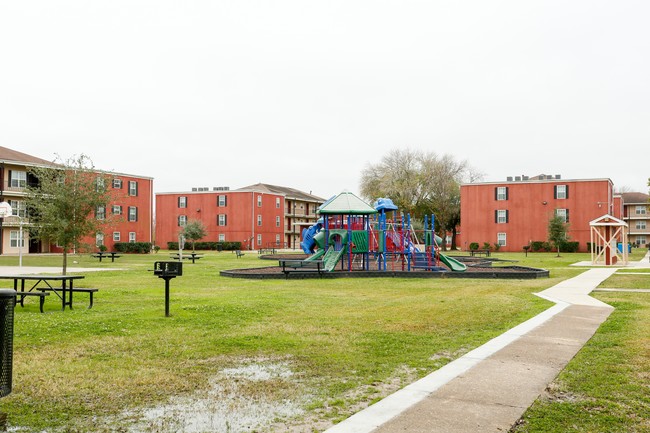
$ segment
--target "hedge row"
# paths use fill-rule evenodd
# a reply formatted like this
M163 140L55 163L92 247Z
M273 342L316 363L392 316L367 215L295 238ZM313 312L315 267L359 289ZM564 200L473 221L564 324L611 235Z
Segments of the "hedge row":
M530 246L531 252L545 252L556 251L557 247L546 241L532 241ZM561 242L560 245L560 252L570 253L579 252L579 242Z
M194 247L195 250L214 250L218 251L227 250L241 250L241 242L195 242ZM168 242L166 247L170 250L178 250L179 248L178 242ZM191 242L185 242L185 248L191 248Z
M114 247L115 251L123 253L150 253L152 249L152 243L148 242L136 242L132 243L128 242L115 242Z

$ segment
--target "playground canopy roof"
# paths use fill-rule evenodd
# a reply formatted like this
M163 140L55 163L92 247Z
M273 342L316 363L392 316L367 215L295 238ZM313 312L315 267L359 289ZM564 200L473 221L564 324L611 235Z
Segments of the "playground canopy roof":
M333 197L320 206L317 213L331 215L362 215L377 214L376 210L354 194L350 192L343 192Z
M602 226L606 226L617 227L622 226L626 227L629 225L623 221L608 214L606 214L590 222L590 226L595 227Z

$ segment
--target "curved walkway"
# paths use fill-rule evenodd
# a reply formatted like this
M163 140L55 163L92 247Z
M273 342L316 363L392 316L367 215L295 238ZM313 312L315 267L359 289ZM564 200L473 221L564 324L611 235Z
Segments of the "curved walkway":
M612 307L589 296L590 292L620 268L594 268L536 294L557 304L553 307L499 336L416 382L411 384L327 430L326 433L393 433L397 432L422 433L452 433L507 432L596 331L613 311ZM650 267L649 254L640 262L631 263L630 267Z

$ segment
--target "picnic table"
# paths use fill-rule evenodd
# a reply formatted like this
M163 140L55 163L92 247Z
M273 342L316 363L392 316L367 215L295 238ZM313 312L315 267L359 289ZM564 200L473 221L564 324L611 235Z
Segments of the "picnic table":
M184 253L183 252L182 257L183 259L192 260L192 263L195 263L195 261L204 257L203 255L193 252L190 253ZM172 253L174 254L170 254L170 257L175 260L179 260L181 259L181 255L178 253Z
M90 302L88 308L92 308L93 302L93 293L98 291L98 289L82 288L74 288L73 283L76 280L86 278L82 275L0 275L0 279L9 280L13 280L18 302L23 306L24 298L28 296L40 296L40 309L43 313L43 306L44 296L53 293L61 299L63 311L67 305L72 310L73 302L73 293L84 292L90 294ZM26 281L33 282L32 286L26 289Z
M122 257L116 252L100 252L92 254L92 257L100 259L99 260L99 262L102 262L102 259L110 257L111 258L111 262L114 262L115 258L117 258Z
M470 250L470 254L472 257L477 256L483 255L487 257L490 257L490 250L488 249L481 249L477 250Z

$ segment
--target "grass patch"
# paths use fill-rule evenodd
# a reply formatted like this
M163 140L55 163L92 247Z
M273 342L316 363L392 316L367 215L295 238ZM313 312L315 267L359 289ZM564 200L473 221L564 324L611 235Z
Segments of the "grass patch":
M497 253L493 256L518 261L520 265L551 269L551 278L539 280L421 279L249 280L219 277L219 270L274 265L249 253L238 260L232 252L208 253L195 264L185 263L182 277L171 280L171 318L164 317L164 282L149 272L155 260L166 260L169 256L164 251L150 255L124 255L114 263L96 260L87 255L70 256L70 266L120 269L88 273L77 286L98 287L93 310L85 309L83 295L76 295L77 309L60 312L52 299L46 300L46 314L39 314L36 301L16 308L14 350L14 389L2 402L11 426L20 426L24 432L51 431L124 431L142 421L143 409L169 404L170 399L209 397L214 389L233 390L246 401L296 401L302 411L287 413L285 422L329 423L346 417L409 382L423 376L542 311L551 304L531 295L583 271L568 264L589 259L587 254L531 254ZM261 368L281 364L291 369L292 376L263 385L223 374L253 362ZM62 258L55 256L25 256L23 266L59 266ZM177 431L179 425L172 420L165 424L145 427L144 431ZM14 265L15 258L0 256L0 265ZM269 420L261 431L273 430Z
M615 310L594 336L568 365L549 388L546 395L536 401L524 415L519 425L511 430L516 433L533 432L626 432L650 432L650 294L625 292L595 292L595 297L615 307ZM650 282L645 275L625 275L618 272L602 283L600 287L632 289L650 288Z

